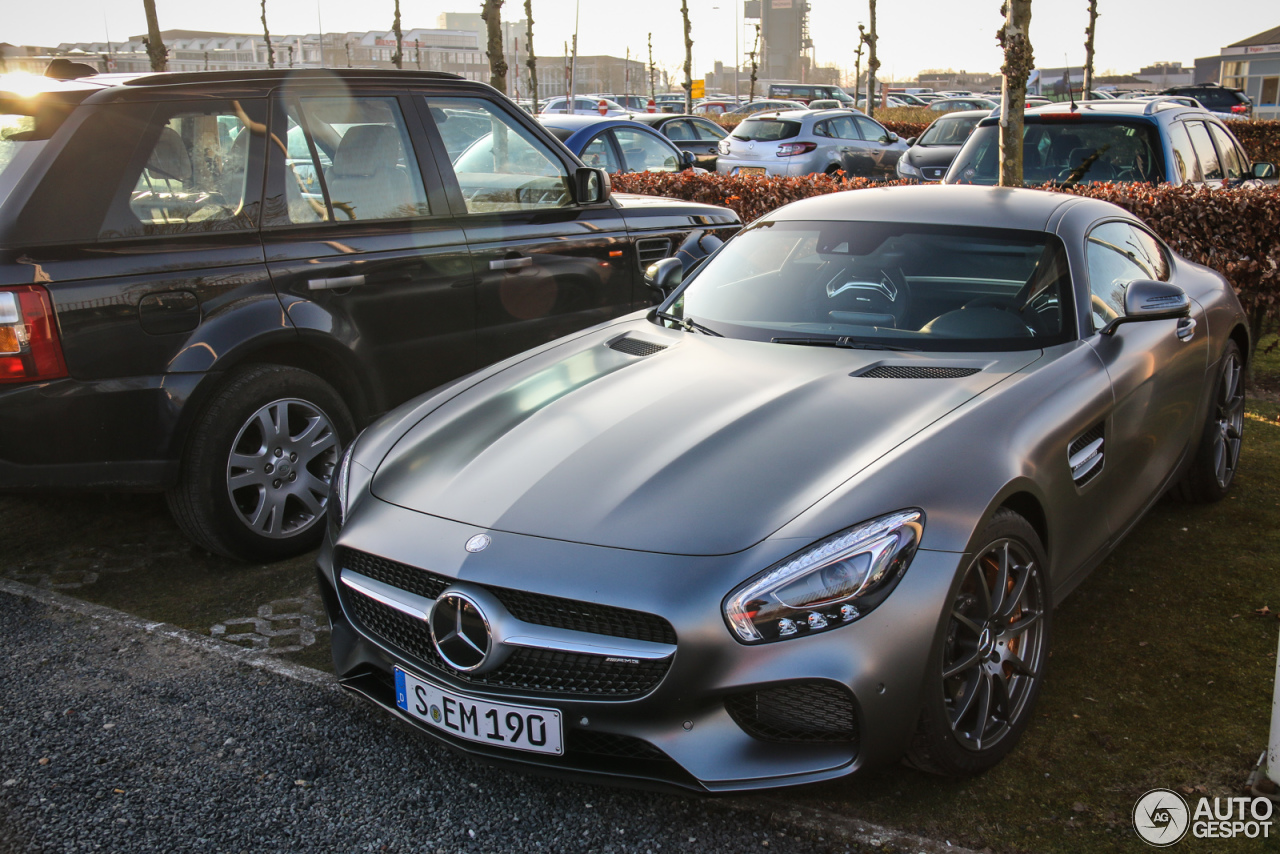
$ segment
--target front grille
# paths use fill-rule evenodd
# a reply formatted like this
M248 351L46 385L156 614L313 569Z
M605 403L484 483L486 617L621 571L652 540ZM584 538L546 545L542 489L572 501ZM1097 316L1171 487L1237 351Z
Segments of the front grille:
M664 618L648 613L487 585L479 585L493 594L513 616L526 622L559 628L675 645L677 639L674 630ZM347 548L339 548L336 557L339 566L409 592L431 599L437 598L454 580L439 574Z
M947 168L926 168L922 170L925 176L930 179L943 179Z
M978 373L980 368L938 367L901 365L881 365L856 376L871 378L918 379L949 379L966 377Z
M636 241L637 256L642 270L659 260L668 257L671 251L671 240L667 238L644 238Z
M858 743L858 732L851 693L840 684L823 680L810 680L773 686L729 696L725 701L726 711L747 734L764 741L789 743L802 742L823 742Z
M612 342L607 346L617 351L640 357L649 356L666 349L666 346L626 336Z
M628 736L608 733L597 733L579 729L568 732L567 749L572 752L622 758L663 761L672 761L661 750L644 740Z

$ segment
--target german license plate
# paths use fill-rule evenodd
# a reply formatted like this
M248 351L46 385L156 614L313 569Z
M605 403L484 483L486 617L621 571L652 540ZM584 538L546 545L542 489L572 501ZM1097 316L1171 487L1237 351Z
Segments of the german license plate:
M767 171L765 167L739 167L738 172L741 175L765 175Z
M395 672L397 707L434 728L469 741L496 746L562 756L563 748L561 714L558 710L484 701L450 692L396 667Z

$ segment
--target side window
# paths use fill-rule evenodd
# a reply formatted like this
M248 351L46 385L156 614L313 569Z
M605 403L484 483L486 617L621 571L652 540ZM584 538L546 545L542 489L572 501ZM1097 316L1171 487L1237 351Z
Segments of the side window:
M879 141L887 139L888 132L883 127L873 120L864 116L854 116L853 119L858 125L864 139L875 141Z
M728 132L720 126L710 122L704 121L691 121L690 123L695 131L698 139L704 141L718 141L728 136Z
M1240 180L1245 175L1245 164L1242 159L1233 140L1225 130L1216 124L1209 123L1208 126L1215 141L1222 160L1222 165L1227 178L1232 181Z
M622 171L615 156L613 147L610 143L607 130L593 138L582 150L581 159L585 165L597 168L603 168L610 173Z
M430 215L430 210L423 181L397 100L392 97L318 97L301 99L301 110L306 130L317 150L328 200L328 218L337 221L395 219ZM313 161L309 168L317 169Z
M831 137L832 135L829 121L824 121L816 124L813 130L813 135L817 137Z
M1142 230L1123 222L1110 222L1098 226L1088 235L1086 249L1091 297L1091 315L1093 331L1100 329L1115 317L1123 316L1125 291L1129 283L1137 279L1151 279L1167 281L1169 277L1169 261L1162 246L1153 236Z
M427 97L426 102L436 127L445 138L464 139L468 142L458 154L450 152L452 167L469 213L480 213L561 208L573 204L567 170L544 143L491 102L477 98Z
M696 137L691 127L687 121L680 120L670 122L663 127L663 132L666 137L673 141L693 141Z
M1201 172L1205 181L1221 180L1223 175L1218 158L1208 131L1203 122L1185 122L1186 127L1198 156Z
M143 137L144 143L127 169L100 231L100 238L254 229L257 225L261 172L250 170L251 148L260 153L265 135L265 110L262 101L216 101L205 103L171 103L159 105Z
M1203 178L1195 150L1192 146L1186 129L1183 123L1174 123L1169 128L1171 145L1173 150L1174 166L1181 181L1189 183L1197 183L1202 182Z
M679 161L676 153L657 139L637 129L625 128L616 128L614 133L625 163L626 170L631 172L652 171L678 171Z
M830 119L831 130L831 134L837 138L857 140L862 138L857 129L851 117L845 116Z

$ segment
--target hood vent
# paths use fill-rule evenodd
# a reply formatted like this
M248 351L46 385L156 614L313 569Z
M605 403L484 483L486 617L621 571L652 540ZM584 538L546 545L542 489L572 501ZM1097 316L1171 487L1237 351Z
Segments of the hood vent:
M1104 423L1100 422L1073 441L1068 448L1068 460L1073 479L1078 486L1082 486L1091 480L1101 471L1104 458Z
M670 256L672 241L668 238L644 238L636 241L636 247L640 268L643 270L657 261Z
M905 365L879 365L865 372L854 376L871 378L912 379L951 379L967 377L980 372L978 368L941 367Z
M666 346L627 336L624 336L607 344L611 349L634 356L641 357L649 356L666 349Z

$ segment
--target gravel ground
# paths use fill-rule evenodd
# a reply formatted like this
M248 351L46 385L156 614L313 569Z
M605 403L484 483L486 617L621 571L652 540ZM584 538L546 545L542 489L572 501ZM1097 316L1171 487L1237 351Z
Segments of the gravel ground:
M0 852L275 852L579 852L749 851L802 852L861 850L856 842L777 821L727 800L639 792L568 783L493 769L459 758L403 725L326 684L310 684L256 668L179 640L0 591L0 698Z

